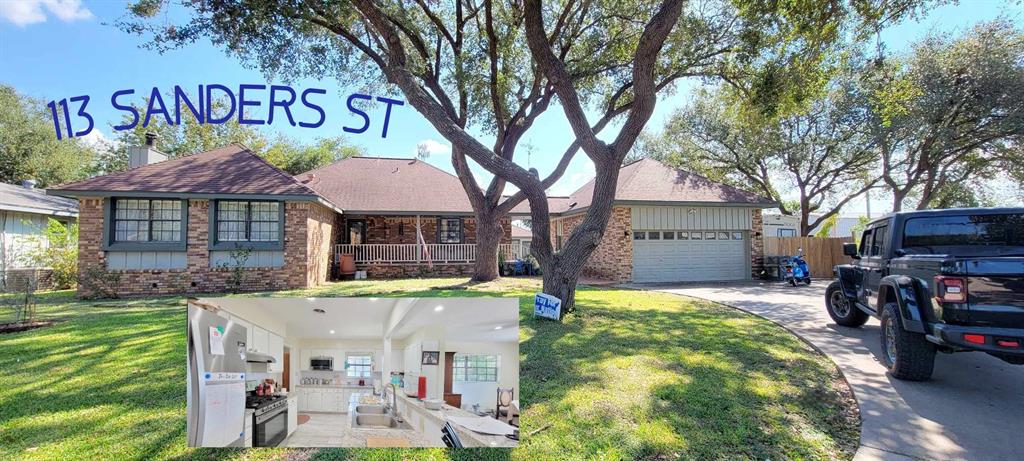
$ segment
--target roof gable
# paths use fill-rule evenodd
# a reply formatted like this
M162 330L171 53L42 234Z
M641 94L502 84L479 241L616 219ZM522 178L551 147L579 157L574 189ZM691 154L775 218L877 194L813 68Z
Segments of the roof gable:
M772 206L774 202L764 197L727 185L716 182L699 175L683 170L671 167L655 159L646 158L621 167L617 182L615 200L622 202L704 203L711 204L748 205L756 207ZM570 195L569 199L556 201L560 206L557 210L562 213L585 208L591 204L594 188L593 179Z
M193 194L260 195L283 195L316 197L315 193L291 176L239 144L233 144L213 150L119 172L61 185L53 188L54 192L63 195L77 195L82 192L96 193L143 192Z

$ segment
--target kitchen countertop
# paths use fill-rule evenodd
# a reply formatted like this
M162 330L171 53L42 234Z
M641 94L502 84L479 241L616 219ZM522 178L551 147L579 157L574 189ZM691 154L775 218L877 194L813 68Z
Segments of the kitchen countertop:
M441 410L430 410L425 408L420 400L413 397L409 397L402 392L398 392L398 397L405 400L409 407L414 409L421 414L432 419L436 422L443 426L447 420L447 416L474 417L487 417L478 415L443 403ZM513 448L518 446L518 442L502 436L487 435L474 432L460 425L452 423L452 425L465 444L466 439L470 440L472 445L482 447L502 447Z
M414 429L361 428L349 426L352 431L349 435L356 440L354 446L366 446L368 438L401 438L407 440L410 447L430 447L435 446L419 432ZM373 394L356 393L351 396L349 402L349 414L353 414L357 405L364 404L379 404L379 399L374 396L375 401L371 402L372 399L364 399L364 397L369 397Z
M299 384L295 386L298 388L332 388L339 389L343 388L348 389L365 389L372 390L374 386L365 386L341 384L314 385L308 384Z

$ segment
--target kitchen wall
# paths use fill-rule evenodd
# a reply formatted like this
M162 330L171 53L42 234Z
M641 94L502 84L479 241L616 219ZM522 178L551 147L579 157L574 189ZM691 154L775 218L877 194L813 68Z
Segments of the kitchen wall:
M520 391L519 384L519 343L503 342L462 342L448 341L445 345L446 351L464 354L479 354L498 355L498 382L454 382L452 392L458 394L462 394L462 402L464 407L468 407L478 403L482 409L493 409L496 403L497 391L498 387L514 389L514 395L518 400Z

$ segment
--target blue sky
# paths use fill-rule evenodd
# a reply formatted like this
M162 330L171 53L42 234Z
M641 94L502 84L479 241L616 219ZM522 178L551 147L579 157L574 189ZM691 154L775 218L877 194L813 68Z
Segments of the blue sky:
M0 0L0 82L14 86L19 92L47 101L86 94L93 98L90 107L101 133L112 138L111 122L120 122L120 113L110 107L108 98L116 90L135 89L137 102L155 86L166 92L179 85L194 92L200 84L220 83L235 88L242 83L271 84L259 71L249 69L206 41L162 55L139 48L143 39L123 33L109 24L123 13L125 2L115 1L96 2L72 0ZM428 161L451 172L448 143L410 106L395 107L392 112L387 139L380 138L380 124L383 119L383 104L371 112L372 128L365 133L348 135L350 141L363 146L371 156L413 157L418 143L427 142L434 152ZM977 22L992 19L1002 14L1021 22L1021 4L1013 0L963 0L959 4L936 8L920 21L910 21L885 29L880 37L891 52L905 51L908 44L932 30L954 34ZM553 107L537 121L516 157L521 165L538 168L543 176L554 167L564 149L572 142L571 131L559 107ZM282 133L305 140L342 134L342 127L359 121L345 109L345 98L358 89L333 80L306 80L292 84L298 90L314 87L327 89L327 96L320 98L328 115L326 123L319 129L294 128L284 124L264 128L268 135ZM572 191L593 177L593 165L580 153L551 193L564 194ZM691 84L685 82L675 94L660 101L648 128L657 132L672 112L686 103ZM488 177L481 168L475 168L481 181ZM614 133L612 126L605 133Z

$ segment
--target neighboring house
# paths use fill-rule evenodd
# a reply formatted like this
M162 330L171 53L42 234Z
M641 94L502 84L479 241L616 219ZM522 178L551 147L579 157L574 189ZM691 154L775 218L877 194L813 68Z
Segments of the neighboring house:
M602 241L584 266L583 275L618 281L651 282L732 280L751 279L753 274L760 273L763 262L762 209L778 206L769 199L674 168L652 159L644 159L622 167L619 175L612 214ZM548 208L553 211L552 236L557 247L581 221L592 197L594 185L593 179L568 197L551 197Z
M795 237L800 236L800 220L799 216L776 214L764 214L763 219L763 233L765 237ZM831 227L827 236L832 238L853 236L854 230L864 215L860 214L841 214L836 220L835 224ZM815 236L823 226L820 225L811 230L810 235ZM811 214L810 221L816 220L821 215ZM882 216L876 213L875 217Z
M798 216L778 214L763 214L762 218L763 222L763 233L764 237L795 237L800 236L800 219Z
M39 247L48 243L45 238L45 231L48 225L48 219L53 218L67 225L75 221L78 214L77 202L66 198L46 195L45 191L35 188L35 182L28 180L21 186L0 183L0 244L0 291L12 291L24 288L27 282L34 278L43 287L48 286L49 268L38 267L31 261L30 256Z
M523 226L512 224L511 229L511 242L518 246L523 255L529 255L531 240L532 242L532 230Z

